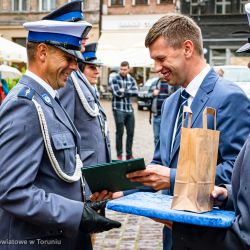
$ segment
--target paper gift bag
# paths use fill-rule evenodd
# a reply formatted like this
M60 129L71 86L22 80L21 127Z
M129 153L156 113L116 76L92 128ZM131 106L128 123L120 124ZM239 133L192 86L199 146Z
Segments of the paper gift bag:
M206 212L212 210L213 206L213 202L210 195L214 187L219 140L220 131L216 131L216 110L212 108L206 107L203 113L203 128L190 128L192 116L192 112L190 108L186 106L183 111L182 120L181 136L179 156L175 182L173 200L171 206L172 209L196 212ZM207 126L207 114L210 114L214 116L214 130L208 129ZM183 125L184 119L184 113L188 113L188 124L186 129Z

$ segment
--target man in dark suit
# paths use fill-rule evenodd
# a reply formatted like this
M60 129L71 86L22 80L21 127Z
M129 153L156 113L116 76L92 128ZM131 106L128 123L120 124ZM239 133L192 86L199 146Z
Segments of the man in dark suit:
M204 227L179 223L174 223L173 228L173 250L185 250L183 249L197 250L201 249L208 250L212 249L215 250L245 250L250 249L250 213L249 209L250 205L249 192L250 184L249 186L250 172L250 138L249 136L246 142L239 154L235 163L232 175L231 185L229 184L221 184L218 188L217 185L212 193L212 197L214 198L214 204L225 210L235 210L236 216L231 227L222 229L209 227ZM250 53L250 43L247 43L236 52ZM248 20L250 20L250 3L245 5L246 12L248 16ZM245 117L245 119L249 119L249 117Z
M179 85L182 87L169 97L164 104L162 111L162 117L160 131L160 137L154 153L152 164L148 166L146 170L127 174L131 181L137 181L156 190L163 190L164 193L172 195L173 194L180 142L180 122L183 106L186 105L190 106L193 113L191 128L198 128L202 127L202 112L206 106L212 107L217 110L217 128L220 132L220 139L218 157L216 171L216 184L225 183L230 183L233 166L236 158L250 131L250 104L249 100L240 88L233 83L222 78L219 78L215 71L206 63L203 53L202 36L201 31L197 24L189 17L179 14L168 14L157 21L149 31L145 40L145 44L149 49L151 57L154 59L156 72L161 72L168 83L173 86ZM164 230L164 249L171 249L171 231L165 227ZM208 128L213 128L213 120L208 119Z
M63 249L67 250L78 249L92 249L89 233L105 231L120 226L120 223L107 219L96 212L105 206L105 202L93 203L86 203L84 195L84 185L81 174L82 163L79 156L80 152L80 137L74 125L58 100L56 90L64 86L69 75L77 68L76 55L80 48L79 44L85 32L91 26L88 22L80 23L46 21L25 23L24 27L29 31L27 47L28 61L28 69L18 83L7 96L0 108L0 156L0 218L1 224L0 231L1 249L5 250L10 249Z

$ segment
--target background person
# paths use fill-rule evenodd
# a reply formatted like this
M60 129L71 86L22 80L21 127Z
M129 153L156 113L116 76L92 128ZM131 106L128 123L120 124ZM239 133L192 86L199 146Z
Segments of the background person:
M88 81L91 85L92 86L97 98L99 99L100 97L100 95L97 89L97 85L100 74L100 68L102 64L98 59L97 61L96 53L97 47L97 43L92 43L85 46L85 51L83 52L83 56L84 60L83 61L78 63L79 68L86 77Z
M127 134L126 143L126 160L133 159L132 147L133 143L134 131L135 124L134 111L132 106L131 97L133 96L137 96L138 92L137 84L135 80L129 73L129 62L125 61L121 63L119 73L110 77L110 86L112 90L113 97L112 98L112 108L116 126L116 148L118 161L123 159L123 140L124 126L126 129Z
M7 81L1 77L1 72L0 75L0 106L3 100L4 100L7 95L9 91Z
M162 116L161 125L160 138L154 153L152 164L147 167L145 171L138 171L127 175L133 181L140 182L144 185L150 187L155 190L164 190L163 193L173 195L174 186L180 145L180 124L183 106L189 105L193 113L191 124L191 128L202 128L202 112L206 106L215 108L217 112L217 122L216 126L220 133L220 138L216 171L215 184L226 183L230 183L232 171L235 160L247 137L250 131L250 103L247 97L237 85L223 78L219 78L217 74L206 62L203 53L203 46L201 30L195 22L190 18L184 15L170 13L161 18L152 26L147 35L145 40L145 44L149 49L151 58L155 60L155 71L160 72L164 75L164 79L172 86L178 86L182 87L173 94L166 100L162 109ZM164 227L164 249L171 249L171 231L166 227ZM213 128L213 119L208 119L208 128Z
M7 239L6 245L1 245L1 249L67 249L92 249L89 237L89 233L108 230L114 227L119 227L120 223L107 219L95 212L105 206L104 202L86 204L84 200L84 187L81 180L81 170L82 164L79 158L80 150L80 138L76 129L58 100L56 90L64 86L68 76L78 67L75 56L77 50L80 50L79 44L85 32L91 25L86 22L80 24L47 20L35 22L25 23L24 27L29 31L27 47L28 61L28 69L19 82L8 95L0 108L0 138L1 142L0 149L0 219L1 223L0 232L1 243ZM38 243L42 240L57 240L58 244L47 244L42 246ZM27 240L27 245L9 245L10 240L21 241ZM32 239L34 244L28 245Z
M154 143L156 147L157 141L158 143L160 133L161 113L161 109L164 102L167 97L168 97L177 90L177 87L173 87L168 84L164 79L163 75L159 72L159 78L155 81L152 84L149 90L149 94L150 92L152 96L152 101L150 109L150 117L149 119L151 124L152 113L153 115L153 123Z

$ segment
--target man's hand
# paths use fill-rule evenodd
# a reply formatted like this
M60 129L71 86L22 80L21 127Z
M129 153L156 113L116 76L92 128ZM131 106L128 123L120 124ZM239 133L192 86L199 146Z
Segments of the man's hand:
M100 201L112 199L116 199L121 197L124 196L122 191L114 192L109 192L106 190L105 190L101 192L97 192L93 193L90 197L90 199L93 203L93 201Z
M127 174L126 177L130 179L131 182L139 182L143 184L145 186L151 187L156 190L158 191L159 190L166 189L170 188L170 169L167 167L160 165L148 165L146 169L144 170L137 171Z
M158 89L154 89L153 94L153 96L158 96L160 92L160 90Z
M114 193L110 192L106 191L108 190L104 190L100 192L96 192L91 195L90 198L91 201L101 201L105 200L112 199L112 194Z
M211 195L214 199L214 205L217 206L221 206L226 202L228 197L228 193L226 188L222 187L215 186L213 191L212 191Z
M168 220L157 219L155 218L150 218L156 222L164 224L164 225L170 229L172 229L173 222Z

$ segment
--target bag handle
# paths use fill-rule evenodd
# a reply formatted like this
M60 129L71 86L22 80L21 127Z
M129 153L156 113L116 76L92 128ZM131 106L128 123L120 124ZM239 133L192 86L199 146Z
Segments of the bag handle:
M207 129L207 114L213 115L214 117L214 130L216 130L216 109L215 109L211 107L206 107L203 112L202 118L203 124L203 128L206 129Z
M190 107L186 106L183 107L182 120L182 127L184 127L184 118L185 120L184 114L187 113L188 113L188 123L187 128L190 128L191 127L192 113L192 109L191 111Z

